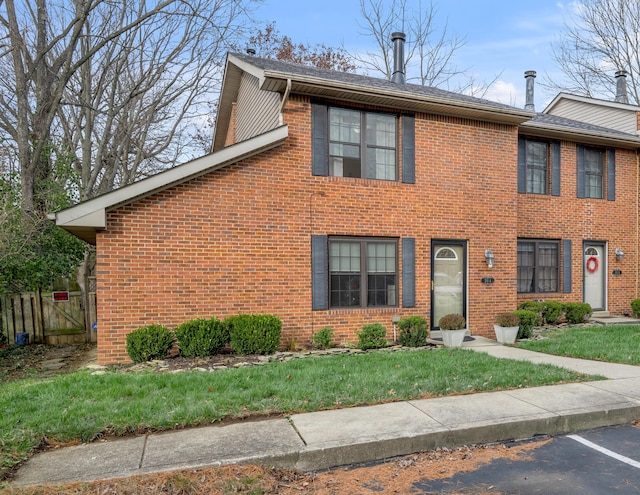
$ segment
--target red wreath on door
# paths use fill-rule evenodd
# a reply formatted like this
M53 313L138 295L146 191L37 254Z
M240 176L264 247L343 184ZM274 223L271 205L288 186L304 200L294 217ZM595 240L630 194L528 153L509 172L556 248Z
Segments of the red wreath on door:
M596 257L592 256L587 259L586 266L586 268L588 272L593 274L594 273L598 270L598 261Z

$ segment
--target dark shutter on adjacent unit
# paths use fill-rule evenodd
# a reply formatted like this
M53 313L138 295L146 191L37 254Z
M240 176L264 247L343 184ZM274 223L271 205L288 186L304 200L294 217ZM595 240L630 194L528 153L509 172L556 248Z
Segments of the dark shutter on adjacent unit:
M561 164L560 153L560 142L556 141L551 141L551 194L554 196L560 196L560 168Z
M312 104L312 174L316 176L328 176L328 110L326 105L318 104Z
M312 310L328 310L328 247L327 236L316 235L312 235L311 239L312 275Z
M615 201L616 197L616 172L615 153L615 149L608 149L607 152L607 199L610 201Z
M518 193L526 193L526 138L519 136L518 139L518 175L517 179L518 187Z
M581 145L577 145L577 150L576 148L577 156L577 198L584 198L586 194L585 191L585 147Z
M411 115L402 115L402 182L411 184L415 183L415 118Z
M562 240L563 260L563 293L572 293L572 255L571 251L572 247L572 240Z
M404 308L415 307L416 303L415 292L415 240L412 238L402 238L402 304Z

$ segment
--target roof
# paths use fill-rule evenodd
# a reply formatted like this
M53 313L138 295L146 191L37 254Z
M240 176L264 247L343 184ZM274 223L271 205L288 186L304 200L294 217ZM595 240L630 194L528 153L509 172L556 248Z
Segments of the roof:
M145 179L123 187L50 215L50 219L55 221L57 225L91 244L95 244L97 231L106 228L106 213L111 210L136 201L155 193L224 167L282 144L288 135L288 126L282 126L250 139L227 147L221 150L180 165Z
M627 111L636 112L640 110L640 109L637 105L589 97L562 92L560 92L547 106L544 110L544 113L550 113L553 109L561 100L566 99L588 104L608 107Z
M220 98L213 149L222 149L226 138L232 105L236 100L242 72L246 72L258 78L260 90L284 93L289 86L291 93L305 94L312 97L333 99L387 107L414 112L423 112L517 125L535 116L534 112L479 98L436 88L412 84L399 84L384 79L261 58L232 52L228 57Z

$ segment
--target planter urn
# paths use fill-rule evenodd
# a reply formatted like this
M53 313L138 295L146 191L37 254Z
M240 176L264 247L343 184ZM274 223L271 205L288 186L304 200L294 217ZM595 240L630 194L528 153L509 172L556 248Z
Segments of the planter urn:
M496 339L498 343L505 344L515 344L519 329L519 326L506 327L494 324L494 330L496 335Z
M450 348L461 348L466 334L466 329L456 329L454 330L441 330L442 337L444 346Z

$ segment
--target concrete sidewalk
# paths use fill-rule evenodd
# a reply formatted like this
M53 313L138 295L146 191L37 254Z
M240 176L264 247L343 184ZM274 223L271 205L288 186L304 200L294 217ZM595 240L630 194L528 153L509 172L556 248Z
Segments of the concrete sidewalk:
M315 470L348 464L379 460L429 449L528 438L541 434L552 435L640 420L640 367L557 357L499 345L493 340L476 337L474 341L465 343L465 347L498 357L553 364L581 372L606 376L608 380L392 403L372 406L298 414L285 418L182 430L53 450L35 455L17 471L13 484L24 485L105 479L169 470L236 463L256 463L307 470Z

